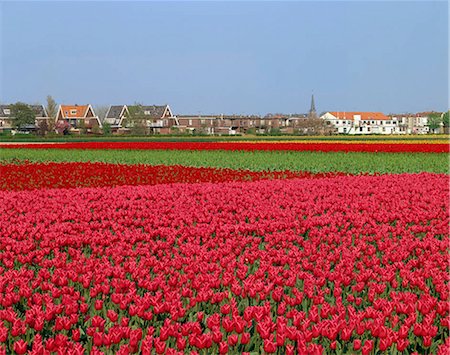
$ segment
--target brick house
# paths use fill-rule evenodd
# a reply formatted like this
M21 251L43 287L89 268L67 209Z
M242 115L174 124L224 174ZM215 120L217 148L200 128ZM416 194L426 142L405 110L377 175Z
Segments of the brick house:
M88 104L89 105L60 105L56 115L55 123L61 122L69 124L69 131L73 133L83 133L84 129L86 133L93 133L98 130L102 127L101 123L99 119L95 114L92 106Z

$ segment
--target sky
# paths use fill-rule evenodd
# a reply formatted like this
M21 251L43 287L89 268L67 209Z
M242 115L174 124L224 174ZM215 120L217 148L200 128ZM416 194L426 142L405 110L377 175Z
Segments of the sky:
M169 104L175 114L241 114L300 113L309 111L312 92L314 94L317 111L379 111L387 114L449 109L448 5L446 1L310 1L184 2L54 1L0 1L0 103L24 102L45 104L47 95L52 95L59 104L90 104L99 106L140 103L146 105Z

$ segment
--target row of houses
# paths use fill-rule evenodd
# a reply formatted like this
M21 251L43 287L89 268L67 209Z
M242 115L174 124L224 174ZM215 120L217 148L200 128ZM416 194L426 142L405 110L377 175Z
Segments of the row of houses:
M378 112L327 112L317 115L311 110L309 114L255 116L257 115L174 115L169 105L114 105L109 107L105 117L98 117L92 106L88 105L60 105L55 116L51 119L43 105L29 105L36 114L35 124L21 129L30 131L41 126L43 122L51 123L55 130L61 133L101 133L104 126L108 126L108 130L113 134L168 134L181 133L227 135L278 132L284 134L306 134L310 133L323 134L331 133L356 135L361 134L414 134L443 133L442 127L430 128L429 117L432 112L427 112L412 114L388 115ZM12 130L14 126L14 119L11 109L11 105L0 105L0 131Z
M326 123L334 127L336 132L342 134L349 134L353 135L364 134L416 134L443 133L444 130L443 123L440 123L439 127L430 127L429 116L435 112L425 112L413 114L399 114L385 115L379 112L327 112L320 116ZM443 113L439 113L443 118Z

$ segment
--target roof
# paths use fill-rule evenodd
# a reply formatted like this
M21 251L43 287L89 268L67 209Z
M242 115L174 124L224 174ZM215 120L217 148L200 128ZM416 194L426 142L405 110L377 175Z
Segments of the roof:
M28 105L35 113L37 118L38 117L48 117L46 110L45 110L44 106L40 105ZM12 104L7 104L9 105L0 105L0 117L9 117L11 114L11 108Z
M210 118L218 119L222 118L225 119L254 119L261 118L260 116L254 115L230 115L226 114L208 115L203 115L193 114L191 115L177 115L178 118L185 118L212 119Z
M177 115L178 118L187 119L216 119L220 118L220 116L212 115L198 116L200 115Z
M30 105L30 106L36 114L37 117L48 117L47 112L43 105Z
M416 117L426 117L432 114L436 114L440 115L443 113L441 112L432 111L428 111L426 112L420 112L415 114Z
M90 105L62 105L60 106L62 111L63 117L70 118L85 117L88 109Z
M125 105L117 105L113 106L110 106L105 119L112 118L118 119Z
M149 106L143 106L131 105L133 106L128 106L128 111L132 114L137 112L138 108L142 109L142 113L149 118L153 119L162 118L168 106L168 105L159 106L155 105Z
M112 105L114 106L110 106L105 118L105 122L106 122L112 125L119 125L121 120L121 113L123 112L125 105Z
M390 118L384 114L380 112L328 112L332 115L339 119L352 120L354 120L354 116L356 115L360 115L361 116L360 120L390 120Z

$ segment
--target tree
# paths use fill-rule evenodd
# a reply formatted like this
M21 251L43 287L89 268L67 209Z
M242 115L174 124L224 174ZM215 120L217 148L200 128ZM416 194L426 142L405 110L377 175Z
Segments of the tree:
M37 133L39 136L45 136L48 131L49 131L48 124L47 120L41 120L38 122L38 126Z
M98 118L100 119L101 123L103 123L109 108L108 106L100 105L94 107L94 110Z
M36 114L30 106L26 104L21 102L17 102L16 104L11 105L11 115L13 118L12 126L17 129L23 128L27 125L34 125L35 123Z
M82 135L86 134L87 132L86 124L85 123L84 119L80 119L77 124L77 128L79 129L79 133Z
M107 122L104 122L102 126L103 128L103 133L105 136L109 136L111 133L111 124Z
M128 106L128 114L126 118L126 126L130 128L132 135L145 135L147 132L147 117L145 116L143 106L140 104L136 104L132 106Z
M444 127L449 127L449 117L450 111L446 111L448 112L445 112L442 118L442 120Z
M297 121L295 127L297 130L298 134L303 135L327 135L331 134L332 128L326 124L325 120L318 118L305 117L305 118Z
M433 112L428 115L428 125L430 129L430 130L433 134L435 130L439 129L441 125L443 120L442 119L441 114L436 112Z
M55 123L57 111L57 104L51 95L47 95L47 103L46 110L49 117L47 124L48 128L48 131L52 132L55 128Z
M58 134L68 135L70 131L70 126L68 122L64 120L60 120L56 123L55 128L55 129Z

